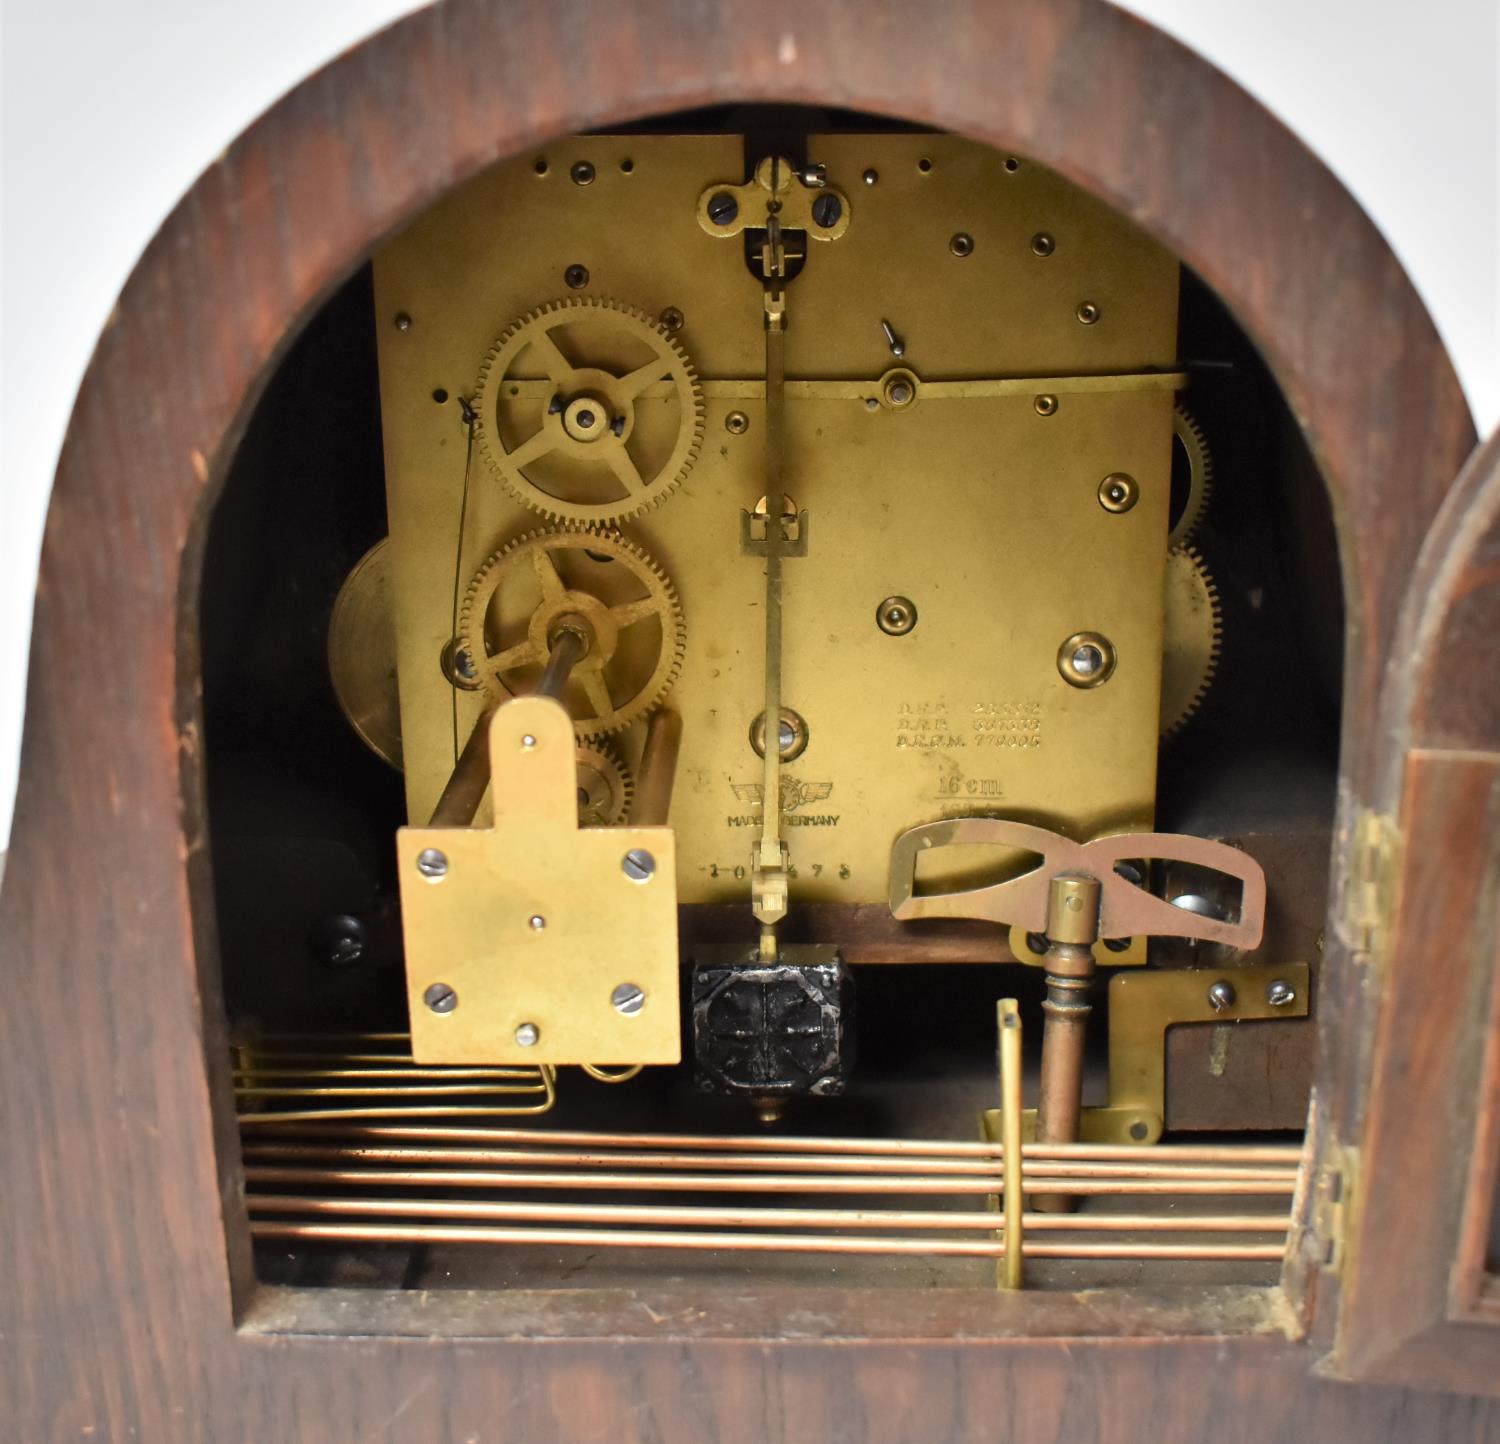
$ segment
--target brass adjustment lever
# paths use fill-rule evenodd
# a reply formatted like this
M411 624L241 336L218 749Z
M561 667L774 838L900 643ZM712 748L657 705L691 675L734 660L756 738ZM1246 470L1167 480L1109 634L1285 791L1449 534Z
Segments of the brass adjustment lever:
M1227 844L1180 834L1124 833L1080 843L1034 825L993 818L961 818L921 825L899 835L892 849L888 904L896 919L966 918L987 920L1046 935L1047 988L1036 1140L1042 1142L1073 1142L1079 1137L1085 1035L1095 966L1092 946L1100 937L1171 936L1202 939L1246 951L1260 944L1264 923L1265 879L1258 862ZM1188 863L1236 878L1242 886L1238 916L1229 920L1177 907L1116 870L1119 863L1158 860ZM1035 864L1021 875L978 888L924 895L917 892L916 865L921 854L943 847L977 844L1035 857ZM1066 1207L1067 1201L1044 1196L1034 1200L1041 1211Z

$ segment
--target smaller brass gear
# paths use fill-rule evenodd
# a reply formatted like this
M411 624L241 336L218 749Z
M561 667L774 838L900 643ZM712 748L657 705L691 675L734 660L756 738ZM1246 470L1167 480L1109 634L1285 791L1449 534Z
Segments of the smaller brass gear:
M1174 410L1174 447L1180 447L1186 462L1186 494L1182 499L1169 535L1169 545L1176 546L1187 542L1195 531L1208 505L1214 483L1214 466L1206 436L1196 420L1186 408L1180 404ZM1174 510L1178 499L1174 496Z
M622 825L626 821L634 792L634 778L617 753L603 741L579 744L576 753L578 776L578 805L579 825L583 827L609 827Z
M490 557L472 579L461 608L458 635L483 687L500 699L529 692L541 674L558 626L571 619L581 620L591 640L587 653L574 667L564 700L580 737L599 737L619 731L658 703L676 679L686 644L681 606L667 577L648 555L616 533L589 529L540 530L513 540Z
M499 337L482 364L473 401L478 449L492 471L521 503L559 522L598 525L617 523L655 506L680 484L696 459L704 435L704 403L695 371L675 337L643 313L610 299L577 298L549 303L519 319ZM569 354L590 356L587 364L576 364ZM645 393L664 382L664 395Z
M1221 642L1221 614L1218 590L1200 554L1192 546L1173 547L1168 553L1164 597L1164 619L1160 730L1163 739L1175 735L1197 710L1212 683L1217 666Z

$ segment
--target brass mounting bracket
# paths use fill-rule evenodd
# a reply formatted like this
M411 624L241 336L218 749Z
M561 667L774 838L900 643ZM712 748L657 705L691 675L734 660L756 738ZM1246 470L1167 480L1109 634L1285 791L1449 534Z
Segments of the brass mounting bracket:
M574 726L565 709L551 698L528 695L498 707L489 728L494 814L493 827L405 827L397 835L413 1057L418 1063L630 1065L679 1063L681 1056L674 831L665 827L580 828L578 824Z
M1132 971L1114 976L1109 985L1109 1104L1081 1110L1079 1142L1150 1145L1160 1139L1165 1121L1165 1035L1168 1028L1182 1024L1228 1023L1308 1016L1309 967L1305 962L1274 966L1262 964L1217 969L1207 968ZM1001 1126L1000 1110L987 1110L983 1116L984 1137L997 1140ZM1035 1110L1026 1110L1022 1128L1027 1141L1035 1140ZM1284 988L1273 994L1271 987L1279 982ZM1227 983L1228 992L1215 987Z
M787 158L767 156L758 162L751 180L744 184L714 183L702 192L697 207L698 223L708 235L718 238L730 238L749 228L766 227L768 216L775 213L783 229L804 230L811 239L826 241L839 239L849 227L850 207L845 193L825 183L809 184Z

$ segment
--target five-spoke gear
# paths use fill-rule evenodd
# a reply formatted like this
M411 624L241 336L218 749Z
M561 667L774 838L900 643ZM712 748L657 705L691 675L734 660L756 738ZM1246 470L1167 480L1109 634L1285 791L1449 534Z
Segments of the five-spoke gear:
M581 630L588 638L587 650L574 667L563 698L580 737L599 736L619 731L656 704L675 680L684 650L685 632L680 604L667 578L647 555L615 533L584 529L535 532L512 542L488 559L471 583L462 606L459 634L484 686L498 697L524 694L534 687L560 629Z
M564 523L609 524L634 516L657 504L681 482L697 455L705 429L702 396L693 368L675 338L644 314L609 300L581 298L551 303L519 320L499 338L480 369L474 402L478 447L489 466L522 504Z

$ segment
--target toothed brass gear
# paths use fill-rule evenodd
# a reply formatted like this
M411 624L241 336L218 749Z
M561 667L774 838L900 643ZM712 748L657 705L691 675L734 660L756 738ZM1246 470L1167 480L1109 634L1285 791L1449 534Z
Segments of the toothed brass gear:
M1160 731L1163 738L1176 734L1197 710L1212 683L1217 666L1221 641L1221 616L1218 590L1200 554L1192 546L1173 547L1168 553L1164 597L1164 623Z
M634 793L634 779L623 761L603 740L579 745L576 752L578 783L578 819L581 827L608 827L622 825L626 820Z
M480 368L474 400L477 445L488 466L520 503L564 524L607 525L635 516L658 504L683 481L699 453L704 433L704 404L696 373L676 338L643 313L610 299L578 298L552 302L522 317L499 337ZM589 364L576 366L569 356L588 356Z
M1187 542L1194 532L1206 509L1212 492L1214 477L1213 461L1206 437L1196 420L1186 408L1179 404L1174 411L1174 444L1181 447L1186 463L1187 490L1181 509L1170 529L1169 545L1176 546Z
M563 699L581 739L615 733L656 705L675 681L685 648L685 626L676 593L664 573L644 552L614 532L586 529L541 530L518 538L492 555L474 576L462 604L458 633L485 689L500 698L528 693L540 677L559 626L580 619L590 638L588 650L574 668Z

